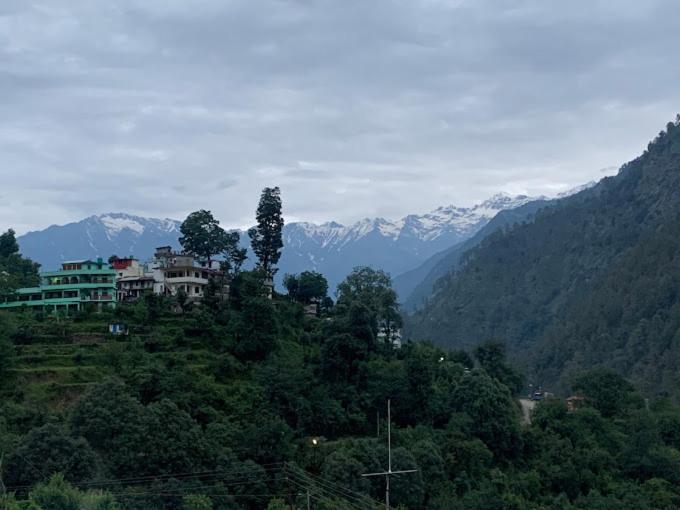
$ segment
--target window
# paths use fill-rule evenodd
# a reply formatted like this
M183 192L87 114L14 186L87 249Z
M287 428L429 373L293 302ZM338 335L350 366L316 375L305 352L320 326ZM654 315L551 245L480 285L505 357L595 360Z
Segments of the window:
M194 290L195 290L195 294L199 294L200 290L200 289L197 285Z

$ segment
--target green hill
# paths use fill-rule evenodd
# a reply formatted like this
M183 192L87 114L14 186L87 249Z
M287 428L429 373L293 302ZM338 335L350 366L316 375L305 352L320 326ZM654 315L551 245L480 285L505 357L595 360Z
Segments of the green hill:
M618 175L538 213L534 222L496 232L466 254L461 269L444 277L429 304L409 321L409 334L415 338L430 338L440 346L468 348L491 337L506 342L511 358L526 368L535 382L565 387L570 371L595 366L606 366L632 377L637 384L653 393L668 392L680 400L680 388L673 362L680 354L677 329L680 272L676 236L680 210L680 129L677 122L669 124L640 157L623 166Z

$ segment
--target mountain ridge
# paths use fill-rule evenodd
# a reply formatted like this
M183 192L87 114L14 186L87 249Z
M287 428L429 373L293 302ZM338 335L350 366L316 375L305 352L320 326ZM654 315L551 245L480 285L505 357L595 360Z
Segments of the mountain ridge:
M650 394L667 394L680 401L680 378L676 367L680 356L680 244L677 240L680 232L680 121L669 124L639 157L623 165L617 176L604 178L597 186L557 202L554 206L540 210L533 221L495 232L466 254L459 270L448 274L440 281L438 291L421 311L409 318L407 337L431 339L436 344L450 348L471 348L488 339L504 340L512 359L526 369L534 383L568 388L570 374L595 367L613 368L622 374L633 375L636 383Z
M286 273L293 273L312 268L325 274L332 289L357 265L371 265L396 275L414 267L433 254L472 236L501 210L519 206L533 199L525 195L514 197L502 192L481 203L471 207L442 206L424 214L411 214L396 220L381 218L365 218L349 225L331 221L320 224L308 222L293 222L285 225L283 233L284 245L278 280ZM168 218L151 218L120 212L107 212L63 225L52 225L43 230L29 232L18 238L23 253L42 264L46 268L55 268L63 261L79 258L107 257L114 254L120 256L132 255L143 260L150 258L156 246L169 245L177 249L181 221ZM242 231L242 245L247 245L247 235Z

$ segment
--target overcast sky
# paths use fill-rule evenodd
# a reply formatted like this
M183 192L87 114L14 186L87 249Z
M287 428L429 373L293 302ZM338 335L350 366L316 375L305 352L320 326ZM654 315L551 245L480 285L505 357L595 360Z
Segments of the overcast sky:
M250 225L261 187L281 185L287 219L352 221L365 216L398 217L448 204L469 205L497 193L553 194L613 172L644 149L648 141L680 110L679 19L678 1L342 0L1 0L0 15L0 230L13 226L19 233L110 211L180 219L193 209L210 208L226 227Z

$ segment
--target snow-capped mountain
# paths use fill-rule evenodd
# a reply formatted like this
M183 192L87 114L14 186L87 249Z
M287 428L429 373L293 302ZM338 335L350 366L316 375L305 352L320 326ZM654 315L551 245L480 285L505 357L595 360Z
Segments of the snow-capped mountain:
M303 222L287 224L284 228L284 250L279 266L279 280L284 274L310 270L322 272L328 279L332 290L356 265L368 265L385 270L396 275L414 268L435 253L469 238L489 222L499 211L518 207L534 199L524 196L512 197L505 194L499 194L480 204L470 208L447 206L422 215L412 214L398 220L389 220L382 218L364 219L347 226L332 222L319 225ZM120 213L108 213L61 226L52 226L42 231L32 232L18 238L23 253L42 264L45 269L57 268L63 261L87 258L133 255L142 260L150 258L157 246L169 245L179 249L178 239L180 222L176 220L147 218ZM247 236L242 235L243 245L248 244Z
M80 221L60 226L53 225L42 231L30 232L18 238L22 253L40 263L44 269L56 269L63 261L101 257L105 259L114 254L120 256L134 255L140 258L149 258L158 246L169 245L179 248L178 239L180 222L175 220L147 218L120 213L109 213L97 216L91 216Z
M452 206L438 208L431 212L421 215L412 214L398 220L390 220L382 218L366 218L348 226L332 222L319 225L303 222L286 225L284 232L284 251L280 265L282 272L297 272L307 269L313 269L321 272L327 277L332 288L343 279L352 268L358 265L368 265L383 269L395 275L412 269L435 253L469 238L490 221L499 211L518 207L535 199L525 196L512 197L505 194L499 194L482 203L470 208L464 208Z

